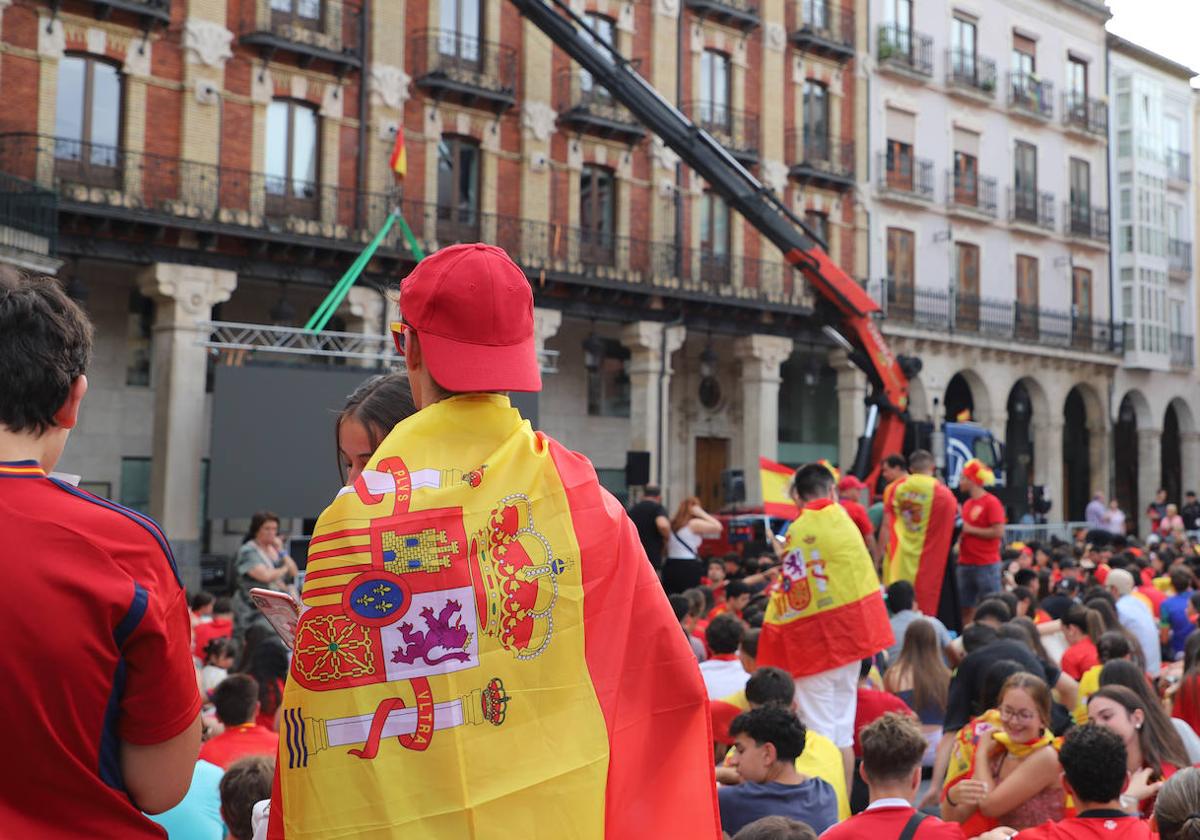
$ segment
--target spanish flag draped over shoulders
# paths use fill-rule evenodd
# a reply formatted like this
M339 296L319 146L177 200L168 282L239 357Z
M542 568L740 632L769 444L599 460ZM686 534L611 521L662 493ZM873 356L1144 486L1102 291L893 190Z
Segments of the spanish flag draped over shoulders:
M759 641L758 664L782 667L797 677L809 676L862 659L890 646L894 639L872 561L857 527L843 507L829 499L808 503L788 529L781 577L770 597Z
M902 579L913 583L917 608L924 614L934 616L939 615L939 603L957 512L957 502L951 490L932 476L913 474L893 481L884 491L885 525L889 534L887 552L883 569L885 586Z
M620 504L601 488L590 462L531 429L502 395L464 395L427 407L396 426L353 486L344 488L318 521L312 541L292 664L283 703L270 838L423 838L449 840L668 837L719 838L707 698L695 660Z

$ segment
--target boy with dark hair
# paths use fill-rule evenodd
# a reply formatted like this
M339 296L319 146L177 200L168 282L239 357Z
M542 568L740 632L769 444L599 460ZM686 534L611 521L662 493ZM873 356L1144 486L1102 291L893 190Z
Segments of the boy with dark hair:
M226 678L217 686L212 698L218 718L225 728L224 732L206 742L201 749L198 757L225 769L239 758L250 755L275 755L278 748L278 734L255 722L259 707L259 688L257 680L246 674L236 674Z
M221 814L228 828L231 840L251 840L253 834L252 817L256 803L270 798L275 761L272 756L256 755L240 759L229 766L220 782Z
M784 817L775 816L761 818L745 826L734 836L733 840L817 840L817 834L805 823Z
M910 823L916 823L912 840L962 840L964 835L960 825L920 814L911 806L921 784L921 762L928 745L918 723L912 716L889 712L862 729L859 734L862 750L862 763L858 772L868 787L870 803L863 812L830 829L824 836L830 840L850 840L867 837L891 838L901 836Z
M196 626L194 633L194 640L193 655L202 661L208 644L214 638L231 638L233 633L233 608L231 598L224 596L216 599L212 605L210 621L206 621Z
M751 586L742 580L736 579L729 582L725 588L725 599L710 612L708 617L710 621L720 615L728 613L741 619L745 608L753 596L753 590Z
M885 651L889 663L895 662L899 655L908 626L918 619L927 620L933 627L938 639L939 647L943 652L943 659L946 660L945 650L951 645L952 639L948 630L938 618L925 615L914 609L915 591L913 584L909 580L901 579L895 581L888 586L886 592L886 603L890 616L889 620L895 642Z
M1066 840L1070 838L1104 837L1113 840L1147 840L1154 835L1148 823L1122 810L1121 794L1129 779L1126 760L1126 750L1122 738L1110 729L1094 724L1086 724L1069 731L1058 754L1062 768L1062 784L1064 791L1075 800L1076 815L1056 822L1049 822L1020 832L1020 837L1035 840Z
M7 837L85 837L160 838L163 832L141 813L162 813L177 804L189 789L200 736L200 698L190 649L191 621L188 602L165 535L151 519L50 477L79 418L92 346L92 328L86 316L52 278L31 278L0 267L0 539L0 565L5 571L5 585L0 592L0 638L33 642L0 647L0 670L7 684L0 696L0 718L6 723L6 754L13 757L0 808L0 833Z
M191 596L190 601L190 608L197 621L204 622L210 620L213 613L214 596L210 593L205 591L200 591Z
M1005 601L998 598L991 598L981 601L975 609L974 622L989 625L998 628L1012 619L1012 612L1008 605Z
M824 780L806 777L796 771L795 760L805 749L806 727L790 709L771 706L754 709L736 717L729 728L736 747L730 762L744 781L739 785L721 787L718 792L722 829L734 835L744 826L764 816L785 816L804 822L820 833L838 821L837 800L833 788Z
M733 614L722 614L713 619L705 630L707 646L712 655L699 665L710 702L725 697L743 688L749 676L737 656L739 646L745 633L745 625Z
M1172 660L1182 657L1187 638L1196 628L1187 614L1188 601L1191 595L1195 580L1192 570L1183 563L1170 568L1169 577L1175 594L1163 601L1160 607L1160 627L1169 632L1168 643L1172 653Z

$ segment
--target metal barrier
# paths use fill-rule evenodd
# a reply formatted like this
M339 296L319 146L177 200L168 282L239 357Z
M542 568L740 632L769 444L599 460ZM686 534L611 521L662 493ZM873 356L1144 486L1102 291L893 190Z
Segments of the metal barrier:
M1004 533L1004 545L1019 541L1027 544L1033 542L1047 543L1053 538L1057 538L1066 542L1072 542L1075 531L1082 529L1086 530L1092 527L1085 521L1066 522L1035 524L1014 524L1006 525Z

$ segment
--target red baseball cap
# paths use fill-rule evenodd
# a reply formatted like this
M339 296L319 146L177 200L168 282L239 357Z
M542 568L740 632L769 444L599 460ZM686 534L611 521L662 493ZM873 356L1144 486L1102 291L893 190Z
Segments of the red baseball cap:
M858 491L866 488L865 484L853 475L848 474L839 481L837 486L839 491Z
M455 392L482 391L540 392L542 385L535 343L532 290L526 276L502 248L481 243L448 246L422 260L401 283L400 306L404 323L417 334L422 354L435 381L445 389Z

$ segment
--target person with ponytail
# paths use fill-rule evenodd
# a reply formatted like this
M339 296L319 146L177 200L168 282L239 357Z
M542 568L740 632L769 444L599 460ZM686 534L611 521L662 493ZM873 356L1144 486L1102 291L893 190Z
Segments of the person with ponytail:
M1122 685L1130 689L1140 697L1146 709L1148 724L1163 732L1172 729L1178 735L1188 757L1188 764L1194 765L1200 761L1200 738L1187 723L1177 718L1170 717L1153 689L1145 678L1144 674L1129 660L1119 659L1106 663L1101 669L1099 686Z
M1124 739L1127 755L1127 768L1131 775L1130 783L1122 797L1123 807L1129 812L1148 816L1154 805L1154 798L1163 781L1169 778L1180 768L1189 764L1185 748L1176 732L1169 724L1165 726L1148 712L1146 703L1132 690L1122 685L1109 685L1099 688L1088 700L1088 721L1111 729Z
M1193 768L1185 768L1172 776L1159 791L1150 825L1157 830L1160 840L1200 840L1200 770Z
M1074 605L1067 612L1062 621L1062 631L1069 646L1061 656L1061 669L1078 682L1090 668L1099 664L1099 660L1096 645L1104 631L1103 619L1097 611L1082 605Z
M973 723L975 743L971 746L958 738L948 772L941 805L942 819L962 823L965 836L974 836L1000 825L1021 830L1062 818L1064 811L1064 796L1060 782L1060 768L1053 736L1049 729L1051 709L1050 689L1042 679L1026 672L1018 672L1008 678L1001 689L996 708L991 709Z

